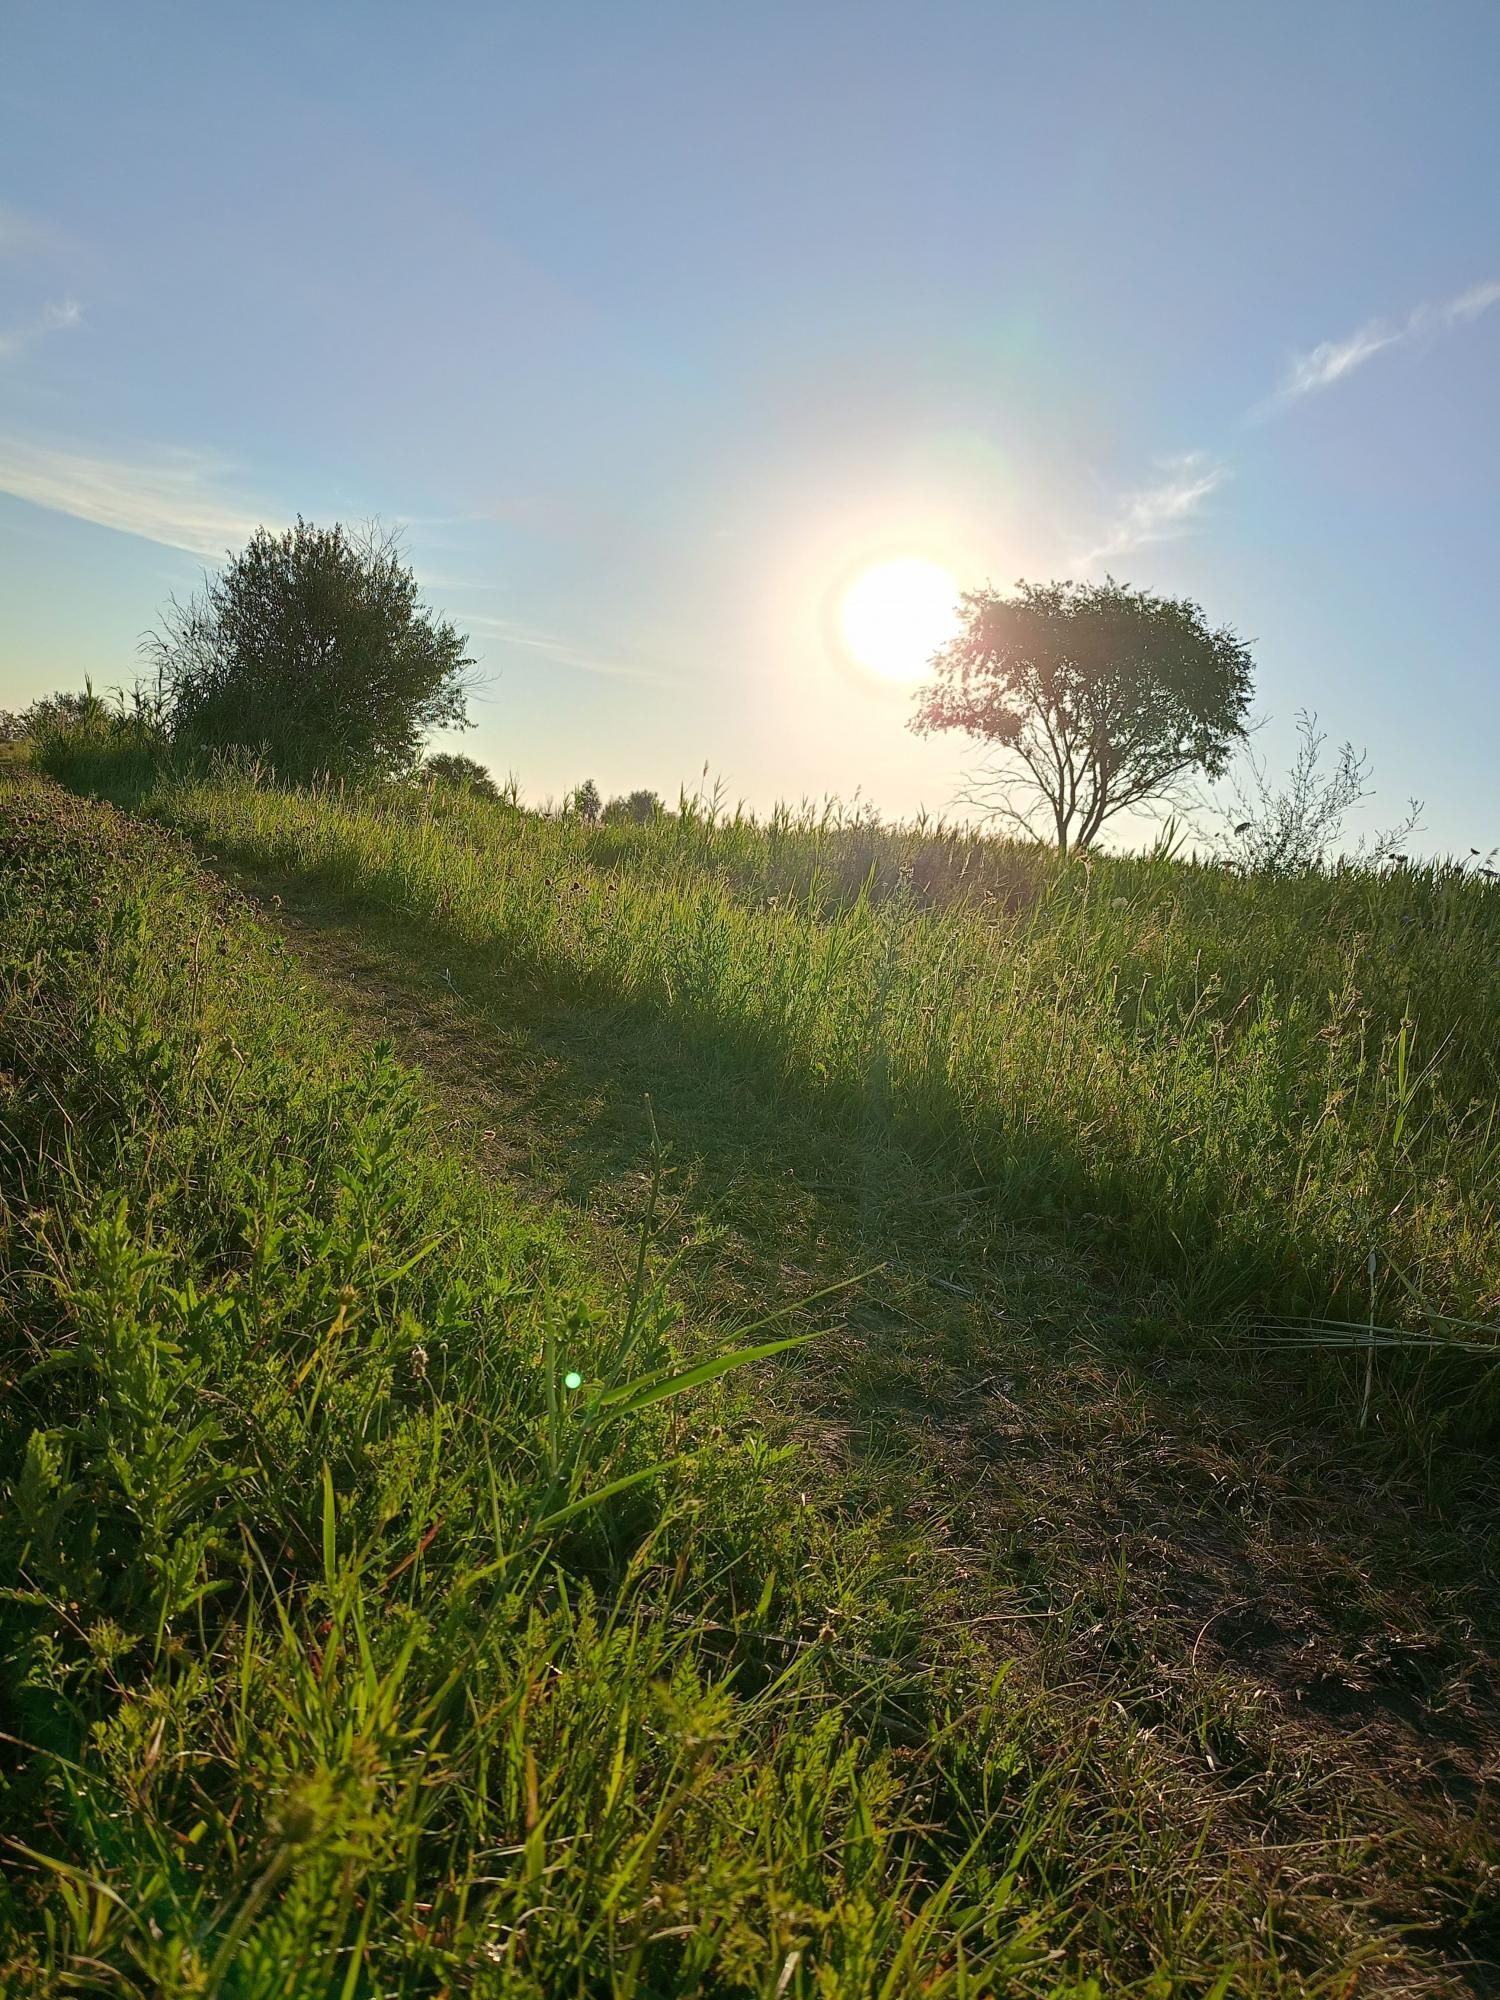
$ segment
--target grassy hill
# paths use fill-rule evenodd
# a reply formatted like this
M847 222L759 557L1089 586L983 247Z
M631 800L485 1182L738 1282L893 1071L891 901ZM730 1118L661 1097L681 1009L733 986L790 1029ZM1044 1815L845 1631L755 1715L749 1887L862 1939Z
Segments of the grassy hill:
M686 815L639 828L587 828L445 793L294 794L78 756L65 775L137 808L133 819L20 773L1 783L2 1517L7 1976L17 1991L947 1994L1450 1992L1500 1956L1500 1856L1485 1813L1497 1752L1493 1333L1500 1302L1500 896L1454 869L1251 882L1166 860L1071 863L924 830ZM1273 1334L1371 1316L1388 1344L1277 1349ZM714 1362L804 1332L810 1343L720 1375Z
M244 782L159 786L148 808L225 859L396 917L437 956L465 950L535 995L658 1018L701 1065L730 1067L861 1143L877 1130L959 1173L984 1209L1017 1220L1062 1218L1132 1265L1162 1274L1189 1309L1368 1318L1370 1253L1376 1254L1376 1320L1409 1326L1500 1315L1500 893L1482 878L1446 867L1258 881L1168 860L1071 863L1001 843L781 817L765 828L690 813L642 827L583 827L448 793L294 794ZM1473 1369L1452 1379L1480 1425L1500 1411Z

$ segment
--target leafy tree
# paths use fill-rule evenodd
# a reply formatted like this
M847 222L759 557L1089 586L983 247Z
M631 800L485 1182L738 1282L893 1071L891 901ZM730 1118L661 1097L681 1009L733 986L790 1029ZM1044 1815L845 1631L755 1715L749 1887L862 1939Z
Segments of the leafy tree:
M422 778L428 783L465 791L487 799L498 800L502 795L488 769L478 761L460 753L445 752L431 755L424 760L421 769Z
M661 816L665 810L664 803L655 792L643 788L634 791L630 794L610 800L603 810L602 818L608 823L623 823L646 824Z
M1244 730L1253 683L1249 648L1230 629L1211 630L1197 605L1132 589L1109 579L1102 583L1019 584L1010 598L987 589L963 595L961 631L934 659L935 680L920 691L912 728L922 734L957 729L994 746L994 754L971 788L969 798L1034 838L1053 838L1061 851L1088 849L1111 818L1131 808L1170 799L1194 771L1218 776Z
M571 795L569 801L569 809L585 822L591 825L599 820L602 809L601 796L594 781L590 779L579 785Z
M425 731L467 726L468 658L466 637L418 604L418 586L394 535L313 525L299 518L295 528L276 535L263 528L186 606L172 602L160 629L144 642L162 690L165 714L174 739L193 748L245 748L265 756L281 776L395 775L412 769Z

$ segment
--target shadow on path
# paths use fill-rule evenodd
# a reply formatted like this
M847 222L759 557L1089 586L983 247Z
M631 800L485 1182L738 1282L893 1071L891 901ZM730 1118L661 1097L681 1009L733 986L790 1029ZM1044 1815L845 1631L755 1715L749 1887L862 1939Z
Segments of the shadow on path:
M479 959L439 964L392 919L320 898L304 885L234 877L273 917L316 985L366 1033L387 1036L424 1074L457 1139L487 1168L573 1209L605 1255L628 1262L650 1175L652 1114L671 1164L658 1248L684 1253L673 1288L710 1339L838 1280L883 1267L830 1303L834 1325L792 1364L766 1371L767 1425L819 1447L835 1505L892 1508L940 1547L963 1621L1068 1700L1111 1700L1160 1740L1219 1825L1248 1843L1326 1839L1336 1811L1371 1834L1369 1894L1387 1899L1397 1922L1443 1924L1422 1883L1472 1911L1447 1948L1500 1959L1500 1845L1486 1827L1500 1772L1500 1614L1494 1490L1475 1484L1442 1509L1317 1409L1285 1364L1227 1346L1143 1278L1104 1273L1060 1231L1027 1230L998 1215L947 1169L879 1137L852 1155L849 1135L638 1009L557 1005Z

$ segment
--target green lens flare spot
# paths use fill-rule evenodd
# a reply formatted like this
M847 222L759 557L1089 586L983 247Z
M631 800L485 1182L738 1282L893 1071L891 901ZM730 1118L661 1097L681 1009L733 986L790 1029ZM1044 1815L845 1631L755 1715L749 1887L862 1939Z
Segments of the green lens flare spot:
M575 1371L569 1371L564 1378L564 1387L570 1391L575 1391L582 1387L582 1375Z

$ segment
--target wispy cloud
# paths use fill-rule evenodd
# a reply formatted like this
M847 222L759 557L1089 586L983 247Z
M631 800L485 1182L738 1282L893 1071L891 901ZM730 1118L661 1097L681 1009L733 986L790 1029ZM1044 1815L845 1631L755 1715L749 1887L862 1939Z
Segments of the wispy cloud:
M1467 323L1479 317L1500 302L1500 279L1494 279L1473 287L1435 309L1440 324L1446 329Z
M681 685L675 678L656 669L626 660L608 658L580 649L569 642L511 620L479 613L455 616L455 622L479 638L537 653L559 665L603 676L666 686Z
M1293 356L1276 391L1247 414L1250 422L1334 385L1385 350L1437 340L1475 321L1500 304L1499 278L1482 282L1445 300L1420 304L1397 321L1374 319L1342 339L1322 342L1307 352ZM1113 522L1096 545L1074 558L1074 568L1085 569L1149 545L1175 540L1189 531L1193 519L1213 494L1233 476L1230 463L1196 450L1159 462L1160 479L1122 496Z
M227 547L243 543L266 517L229 491L227 467L206 453L184 450L163 450L141 459L116 459L0 436L0 491L30 503L209 559L221 557Z
M1292 400L1330 386L1400 339L1401 335L1377 322L1372 322L1343 340L1322 342L1306 353L1293 358L1276 395L1280 401Z
M1141 547L1174 540L1189 532L1193 518L1230 476L1229 467L1201 452L1190 452L1161 461L1159 480L1122 497L1115 519L1098 544L1075 558L1075 567L1084 568L1131 552Z
M48 334L75 329L82 323L82 309L76 300L69 298L62 301L45 305L41 312L32 318L17 325L0 329L0 360L11 358Z
M1261 411L1322 391L1346 377L1382 351L1442 336L1481 317L1500 301L1500 280L1489 280L1445 301L1422 303L1398 321L1374 319L1342 339L1322 342L1307 352L1293 356L1274 395Z

